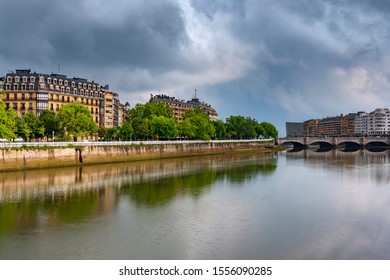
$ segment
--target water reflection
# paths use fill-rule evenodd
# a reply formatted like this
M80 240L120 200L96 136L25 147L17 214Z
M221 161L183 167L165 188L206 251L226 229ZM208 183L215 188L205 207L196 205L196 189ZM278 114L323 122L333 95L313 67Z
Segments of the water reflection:
M179 196L199 197L218 181L228 181L241 183L260 174L270 174L276 170L277 163L276 155L263 157L247 155L203 157L198 158L100 165L93 166L0 173L0 237L7 233L14 232L24 233L47 227L51 228L59 227L63 224L80 222L111 214L117 211L120 199L126 196L135 206L158 207L168 203Z
M186 159L114 164L73 168L52 169L0 174L0 259L390 259L390 188L390 155L388 151L372 152L365 150L346 152L335 150L321 153L305 150L300 152L263 156L252 154L190 158Z

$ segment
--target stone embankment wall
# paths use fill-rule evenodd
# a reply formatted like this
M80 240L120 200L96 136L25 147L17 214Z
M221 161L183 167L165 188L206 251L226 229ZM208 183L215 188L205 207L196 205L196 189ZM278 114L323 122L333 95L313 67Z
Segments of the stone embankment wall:
M205 143L183 144L168 144L146 145L110 146L96 146L78 147L23 149L6 149L0 150L1 155L0 162L0 171L30 169L37 168L69 166L104 163L153 159L157 159L203 155L209 155L233 152L254 151L261 153L271 152L275 151L276 147L270 144L258 143L255 142L251 143Z

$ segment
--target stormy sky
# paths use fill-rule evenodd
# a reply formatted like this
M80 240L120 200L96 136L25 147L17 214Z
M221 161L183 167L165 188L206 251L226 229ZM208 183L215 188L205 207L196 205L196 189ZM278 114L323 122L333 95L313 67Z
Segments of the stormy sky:
M29 69L42 73L57 73L60 65L60 72L70 77L82 77L104 84L109 84L111 90L118 92L123 103L127 101L132 105L148 101L151 94L165 94L182 99L190 99L197 88L198 97L216 108L220 119L224 120L231 115L242 115L275 124L281 136L285 136L285 121L304 121L304 120L359 111L371 111L378 107L390 107L390 0L325 0L321 1L305 0L70 0L63 1L43 0L0 0L1 9L0 24L0 74L4 75L13 69Z

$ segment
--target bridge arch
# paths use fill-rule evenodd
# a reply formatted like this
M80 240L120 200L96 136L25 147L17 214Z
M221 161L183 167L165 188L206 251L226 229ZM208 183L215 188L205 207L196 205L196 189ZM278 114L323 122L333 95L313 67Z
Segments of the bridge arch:
M291 141L287 141L282 143L281 145L292 149L293 150L301 150L305 148L305 145L298 141L293 141L293 140Z
M311 143L310 143L309 147L312 147L317 149L317 151L327 151L333 149L335 146L333 144L326 141L316 141Z
M338 149L345 151L356 151L362 148L363 146L359 143L356 141L342 141L344 142L340 142L337 146Z

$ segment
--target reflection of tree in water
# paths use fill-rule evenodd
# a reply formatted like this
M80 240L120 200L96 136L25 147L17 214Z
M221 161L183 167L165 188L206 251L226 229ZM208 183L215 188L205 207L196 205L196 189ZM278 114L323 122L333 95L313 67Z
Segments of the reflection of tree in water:
M190 174L179 175L157 179L153 181L143 181L138 184L128 185L122 186L120 192L121 195L129 195L130 198L135 201L136 205L141 206L139 205L157 206L168 202L181 193L183 195L188 194L195 197L200 195L210 186L216 181L216 171L207 167L199 172Z
M223 167L213 166L207 166L190 174L180 174L151 181L143 181L138 184L129 184L121 187L121 194L128 195L137 205L158 206L166 203L172 200L178 195L189 195L196 198L202 194L218 181L225 179L233 183L241 183L249 179L253 178L259 174L266 175L273 173L276 169L277 165L277 158L265 158L263 159L248 162L244 161L237 163L225 163Z
M77 223L105 213L107 208L107 204L114 204L106 199L105 189L97 191L95 190L84 192L73 193L72 195L61 196L59 195L51 197L47 196L42 197L32 200L24 199L18 202L0 203L0 237L7 232L18 232L22 233L26 231L30 231L40 227L54 227L59 225Z
M255 177L259 174L264 175L262 176L272 174L276 170L277 166L277 158L265 158L255 162L251 164L245 165L236 165L234 164L227 169L223 171L223 176L228 180L234 183L242 183L249 179L253 179Z
M80 168L58 169L23 172L23 177L18 173L11 173L3 175L0 197L0 237L9 232L16 232L20 233L29 232L41 228L60 226L66 224L78 223L116 211L121 196L128 196L135 205L156 207L168 203L179 196L199 197L207 191L218 181L226 180L236 183L242 182L259 174L266 175L276 170L276 157L264 158L254 155L230 155L177 160L113 165L108 165Z

